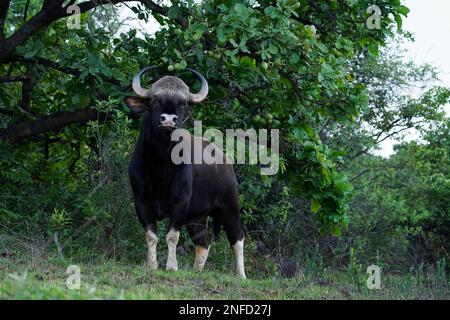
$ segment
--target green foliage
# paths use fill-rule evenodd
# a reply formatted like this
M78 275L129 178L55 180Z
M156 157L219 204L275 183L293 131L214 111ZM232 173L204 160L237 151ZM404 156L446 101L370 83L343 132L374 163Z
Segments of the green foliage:
M398 147L394 156L386 160L367 153L382 141L411 128L421 131L441 123L445 117L441 107L449 101L450 90L436 85L437 71L427 65L419 66L406 62L397 48L385 47L386 43L409 38L409 34L395 35L408 11L398 0L381 1L295 1L289 0L267 1L209 0L198 3L193 1L171 1L166 17L137 4L132 9L139 20L147 21L152 14L162 28L151 36L143 30L122 32L114 7L106 6L95 13L82 13L82 29L68 29L64 19L56 21L30 38L16 50L21 60L0 65L0 74L13 76L28 75L34 80L29 105L22 105L22 86L20 82L2 83L0 87L0 128L37 120L61 111L94 110L98 115L97 121L69 125L34 136L14 146L2 141L0 145L0 234L3 246L8 249L25 236L39 239L28 252L60 253L86 261L109 257L124 261L142 261L145 254L142 230L135 216L126 169L138 131L138 120L133 122L121 100L131 93L130 82L136 71L147 65L158 65L160 74L173 73L183 77L195 92L198 87L183 69L193 66L207 77L210 87L208 100L192 110L191 119L203 120L205 126L220 129L230 128L281 129L280 173L273 177L260 177L258 167L236 165L243 219L247 229L249 275L254 278L271 277L279 271L277 259L292 257L316 280L329 269L346 267L354 285L362 291L364 267L371 261L389 270L406 269L426 263L437 263L445 280L449 248L449 163L448 124L428 132L425 144L407 143ZM222 237L215 243L209 259L212 270L224 272L232 269L232 256L227 241ZM24 2L13 1L6 22L7 37L23 23ZM371 30L366 27L367 6L377 4L382 10L381 30ZM52 287L31 294L66 297L66 293ZM193 253L186 233L181 234L187 260ZM28 291L11 285L4 295L26 295ZM30 1L28 18L40 10L42 1ZM262 240L270 252L265 256L259 253L256 240ZM421 92L416 96L403 91L417 89ZM166 250L162 245L161 259ZM275 296L286 296L276 291Z
M135 30L111 37L101 25L107 25L86 13L82 15L82 28L78 30L67 29L63 20L55 22L42 32L32 37L17 52L32 62L42 58L57 62L61 68L73 68L81 74L77 77L62 76L55 70L41 70L39 64L32 65L40 79L33 91L33 110L40 116L61 110L72 110L89 107L103 95L120 99L126 94L120 86L111 87L109 79L114 76L115 82L124 87L128 85L135 71L141 67L150 64L181 71L187 66L193 66L207 75L211 88L208 102L194 111L194 117L216 128L246 128L252 126L282 129L282 151L285 171L280 176L296 195L300 195L313 201L313 210L324 229L340 235L340 228L348 223L347 211L351 188L343 175L336 171L334 151L322 143L317 133L317 126L327 118L340 124L355 118L367 102L363 84L348 80L348 61L371 59L365 52L372 53L393 34L393 23L408 11L396 1L376 1L383 13L381 30L370 30L364 25L368 1L343 2L338 6L333 0L318 5L304 1L281 0L276 2L262 1L258 4L242 1L207 1L197 4L191 1L173 1L166 17L153 14L162 27L153 37L138 38ZM89 135L85 128L73 127L56 136L73 144L81 144L79 150L88 147L86 139ZM0 96L6 108L14 109L18 102L13 96L19 96L19 87L15 85L0 91ZM133 8L139 19L147 20L149 12L139 4ZM264 121L255 125L251 120L254 114L262 114ZM178 17L189 17L182 31L177 22ZM21 119L19 114L6 121L11 123ZM231 108L232 99L237 99L238 104ZM11 26L16 23L14 17L8 20ZM97 96L91 91L92 86L96 86ZM75 164L83 158L76 156Z
M393 265L405 264L412 265L424 262L435 264L441 258L448 260L450 228L449 195L449 160L450 144L448 143L449 126L447 122L428 132L425 137L427 144L419 144L415 142L405 143L396 147L396 153L390 159L384 159L372 156L364 157L358 164L353 166L354 173L371 166L371 172L360 177L357 182L356 193L352 206L352 224L350 232L361 249L367 251L365 256L372 255L375 248L379 249L384 261L388 261Z

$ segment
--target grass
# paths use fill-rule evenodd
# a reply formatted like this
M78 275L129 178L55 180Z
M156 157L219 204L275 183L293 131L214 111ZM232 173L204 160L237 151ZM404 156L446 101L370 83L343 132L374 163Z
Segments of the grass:
M319 277L306 274L301 277L288 279L277 277L241 280L236 278L231 274L209 271L197 273L186 267L176 272L161 270L151 272L143 265L134 265L109 261L91 264L78 264L81 271L81 285L79 290L68 289L65 282L69 276L66 272L68 266L73 263L63 259L55 259L43 260L31 263L3 257L0 261L0 299L199 299L262 299L266 300L279 299L450 299L447 279L438 281L435 276L415 275L383 275L381 290L369 290L363 282L355 283L351 275L345 271L323 274Z

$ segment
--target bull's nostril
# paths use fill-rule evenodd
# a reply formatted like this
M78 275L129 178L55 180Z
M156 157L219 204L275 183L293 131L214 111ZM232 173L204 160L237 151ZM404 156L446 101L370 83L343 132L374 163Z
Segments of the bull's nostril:
M176 122L178 118L177 116L173 116L173 121Z
M163 115L160 116L160 121L162 122L166 121L166 117Z

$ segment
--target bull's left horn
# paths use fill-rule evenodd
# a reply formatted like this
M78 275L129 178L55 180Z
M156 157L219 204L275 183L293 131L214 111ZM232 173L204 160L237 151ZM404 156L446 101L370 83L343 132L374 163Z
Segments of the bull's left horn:
M144 98L149 98L151 95L152 90L151 88L147 89L143 88L142 87L140 83L142 75L148 71L157 67L153 66L150 66L145 68L144 68L137 73L133 79L132 83L132 87L134 91L139 97Z
M195 94L189 92L189 102L195 104L201 103L207 96L209 91L209 87L207 82L206 80L201 74L194 70L189 68L185 69L189 71L196 75L201 81L201 87L199 92Z

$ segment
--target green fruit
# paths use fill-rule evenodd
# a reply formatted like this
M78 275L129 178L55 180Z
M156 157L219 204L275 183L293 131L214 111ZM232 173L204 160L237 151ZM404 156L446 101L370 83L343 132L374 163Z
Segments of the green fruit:
M307 150L311 150L315 149L315 144L313 142L309 141L305 141L303 145L303 147Z
M349 82L353 82L355 79L355 78L354 74L350 73L348 74L346 74L346 78Z
M186 47L190 47L192 44L192 42L190 41L185 41L184 44Z
M265 119L270 123L273 119L273 115L269 113L268 113L266 114L265 115Z
M258 123L260 123L262 119L260 115L255 115L254 117L253 115L253 119L252 117L253 122Z
M174 66L173 65L169 65L167 68L167 69L169 72L173 72L174 70Z
M182 69L180 63L176 63L174 64L174 68L176 71L180 71Z
M265 70L269 69L268 68L268 63L266 62L262 62L261 64L261 68Z
M178 28L176 29L174 30L176 31L174 31L176 35L181 35L182 34L182 30Z
M257 104L259 103L259 99L257 98L253 98L252 101L252 103Z

